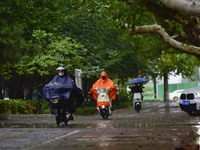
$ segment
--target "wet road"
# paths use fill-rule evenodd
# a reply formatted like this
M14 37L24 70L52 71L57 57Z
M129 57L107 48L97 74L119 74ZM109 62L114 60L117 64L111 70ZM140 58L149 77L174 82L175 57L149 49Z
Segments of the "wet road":
M75 121L69 122L69 126L56 127L55 123L54 116L50 115L12 115L5 121L0 121L0 149L16 150L20 149L25 150L46 150L44 149L52 150L57 149L62 150L66 149L73 150L103 150L113 150L111 149L120 150L124 149L129 150L195 150L199 150L200 138L200 117L192 117L180 110L176 102L165 103L161 102L145 102L143 105L143 110L138 113L133 110L133 108L123 109L114 111L112 116L107 120L102 120L99 115L85 116L75 116Z

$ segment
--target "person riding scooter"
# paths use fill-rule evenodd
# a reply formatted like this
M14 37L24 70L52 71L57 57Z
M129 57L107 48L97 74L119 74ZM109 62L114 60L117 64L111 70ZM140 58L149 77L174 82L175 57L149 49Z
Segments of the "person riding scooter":
M77 106L79 106L83 103L82 90L77 87L75 82L67 73L64 67L61 66L56 69L57 70L57 74L49 83L44 86L40 92L40 95L49 103L51 111L51 113L55 114L54 101L54 100L59 99L60 99L63 101L61 110L65 110L63 112L64 121L66 117L64 114L66 110L67 111L70 113L69 120L73 120L73 114L75 111ZM75 101L77 102L74 102Z
M136 93L141 93L142 99L143 101L143 94L142 96L143 88L143 87L139 85L141 84L135 84L132 88L131 86L131 91L133 94Z
M97 101L98 95L98 93L94 90L97 88L109 88L108 97L109 95L110 103L109 112L110 116L112 113L111 109L112 105L112 100L115 100L116 98L117 91L118 91L114 84L114 82L110 79L105 71L103 71L102 73L101 71L100 77L93 85L91 90L87 93L90 94L92 94L94 100Z
M131 86L131 91L133 94L133 106L138 113L142 108L143 94L142 96L143 88L140 84L137 84L135 85L132 87Z

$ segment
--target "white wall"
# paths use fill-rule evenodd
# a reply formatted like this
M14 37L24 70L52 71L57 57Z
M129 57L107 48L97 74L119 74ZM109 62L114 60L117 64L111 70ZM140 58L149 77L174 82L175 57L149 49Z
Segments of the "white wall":
M170 74L168 82L169 84L173 84L182 83L183 78L182 77L181 75L175 75L177 76L171 75Z

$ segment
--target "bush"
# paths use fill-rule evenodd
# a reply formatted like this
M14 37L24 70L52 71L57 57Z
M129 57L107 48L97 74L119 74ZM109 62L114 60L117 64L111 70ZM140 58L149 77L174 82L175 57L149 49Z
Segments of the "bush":
M115 110L123 108L128 108L128 107L133 105L133 103L129 101L130 102L121 102L121 103L117 105L113 105L112 109L113 107L113 110Z
M2 113L6 114L4 113L13 114L31 114L35 112L36 112L37 101L36 103L36 101L32 101L18 100L0 100L0 111L1 115Z
M49 103L47 101L43 100L38 100L37 103L37 113L48 114L50 113Z
M44 100L28 100L16 99L14 100L0 100L0 114L33 114L38 113L49 114L50 112L49 106L47 102ZM119 93L121 93L117 96L117 100L113 101L113 110L119 109L121 108L125 108L131 105L132 105L131 97L129 93L128 94L126 90L120 90ZM77 108L75 114L80 115L91 115L99 112L97 111L96 107L96 103L92 101L91 104L85 107L81 108Z
M10 110L10 104L9 100L0 100L0 114L9 113L7 114L11 113Z
M92 115L98 112L96 108L97 107L85 107L81 108L78 108L75 113L77 115Z
M119 89L119 93L118 97L119 101L126 102L131 100L131 94L126 91L126 89L122 88Z

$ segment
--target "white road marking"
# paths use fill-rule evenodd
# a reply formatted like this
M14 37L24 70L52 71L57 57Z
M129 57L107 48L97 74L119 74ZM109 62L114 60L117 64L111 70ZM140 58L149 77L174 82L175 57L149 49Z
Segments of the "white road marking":
M69 136L77 133L81 131L78 130L75 130L75 131L68 133L68 134L56 137L53 139L46 141L42 143L30 146L26 148L22 148L22 150L27 150L35 148L39 145L46 144L53 142L53 141L61 139Z
M41 144L44 144L51 143L51 142L59 139L64 138L77 133L80 132L79 130L75 130L75 131L68 133L68 134L57 137L56 137L53 139L46 141Z

